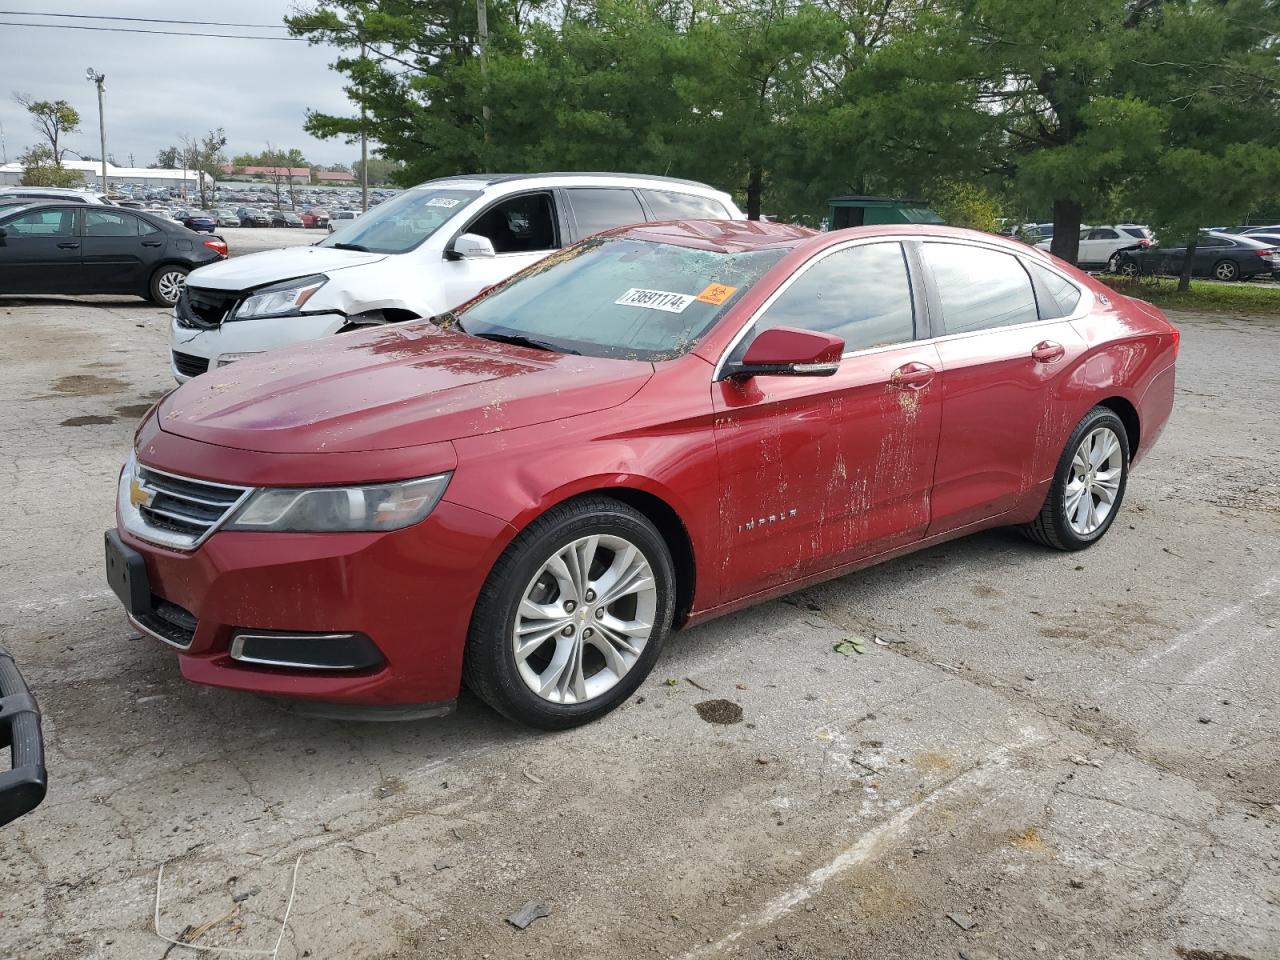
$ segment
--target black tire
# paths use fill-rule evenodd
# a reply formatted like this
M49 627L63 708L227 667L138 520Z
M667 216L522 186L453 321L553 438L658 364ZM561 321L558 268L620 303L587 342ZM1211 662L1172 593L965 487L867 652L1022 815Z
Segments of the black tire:
M166 264L154 270L148 286L148 299L160 306L173 307L176 303L186 277L189 272L189 268L176 264ZM176 278L176 284L172 281Z
M1090 410L1074 429L1060 457L1049 492L1038 516L1020 529L1030 539L1043 545L1065 551L1075 551L1085 549L1100 540L1110 527L1121 507L1127 483L1130 455L1129 440L1123 422L1110 408L1098 406ZM1066 502L1067 486L1072 477L1073 459L1085 438L1100 427L1108 427L1119 441L1121 462L1119 484L1110 511L1096 530L1084 535L1074 530L1068 518Z
M633 694L651 670L670 631L675 605L675 572L668 548L656 528L640 512L608 496L590 495L558 505L533 522L511 543L495 564L476 602L464 656L463 679L468 688L495 710L513 720L545 730L561 730L591 722L618 706ZM521 677L510 638L515 628L517 611L526 589L545 562L565 545L590 534L606 534L624 538L643 554L653 572L657 597L652 633L636 661L614 686L598 696L577 704L554 703L537 695Z
M1229 259L1224 259L1215 263L1212 272L1213 278L1224 282L1231 282L1239 279L1240 273L1238 265L1233 261Z
M1141 271L1139 266L1135 261L1130 258L1120 258L1117 264L1116 273L1122 276L1131 278L1139 275Z

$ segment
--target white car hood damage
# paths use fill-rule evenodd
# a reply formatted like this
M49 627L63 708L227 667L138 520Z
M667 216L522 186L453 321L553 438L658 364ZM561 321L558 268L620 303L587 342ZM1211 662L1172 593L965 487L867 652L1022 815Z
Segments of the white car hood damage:
M191 272L187 279L188 284L197 288L239 291L315 274L330 274L338 270L375 263L386 258L386 254L372 253L317 246L303 246L251 254L208 265Z

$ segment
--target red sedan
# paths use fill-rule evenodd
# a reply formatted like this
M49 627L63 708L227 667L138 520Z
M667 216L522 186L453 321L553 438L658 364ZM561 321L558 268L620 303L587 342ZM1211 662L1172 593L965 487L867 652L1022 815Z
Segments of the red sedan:
M167 396L143 421L119 485L117 529L107 532L107 576L138 629L177 648L183 675L197 682L314 701L362 715L424 715L448 711L463 683L503 714L540 727L562 728L597 718L630 696L651 669L670 631L938 542L996 526L1018 526L1046 546L1077 551L1098 541L1116 519L1130 469L1156 442L1171 412L1179 333L1154 306L1120 295L1045 253L989 235L938 227L864 227L819 235L787 225L691 220L623 228L586 240L520 273L449 315L302 344L199 376Z

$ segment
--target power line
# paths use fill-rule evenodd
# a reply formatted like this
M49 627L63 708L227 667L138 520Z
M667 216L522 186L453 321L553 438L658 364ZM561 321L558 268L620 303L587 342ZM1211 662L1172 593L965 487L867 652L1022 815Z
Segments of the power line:
M18 16L36 16L52 18L106 20L112 21L211 26L277 29L287 29L284 24L245 23L133 17L60 13L50 13L39 11L18 11L0 10L0 14Z
M18 26L42 28L71 29L86 31L113 32L207 38L222 38L248 40L299 42L310 42L304 37L258 36L235 34L175 31L120 27L90 26L75 24L47 24L12 21L0 21L1 26Z

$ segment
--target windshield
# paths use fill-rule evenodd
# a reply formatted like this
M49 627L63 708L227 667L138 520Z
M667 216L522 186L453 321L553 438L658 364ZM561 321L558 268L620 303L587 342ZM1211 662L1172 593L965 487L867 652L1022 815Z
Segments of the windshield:
M345 223L318 244L387 254L402 253L414 249L448 221L471 200L480 195L478 191L426 187L407 191L356 219Z
M464 331L475 336L533 341L549 349L595 356L652 360L670 359L688 352L722 314L788 251L782 248L729 254L663 243L619 238L590 239L532 266L498 290L467 308L459 319Z

